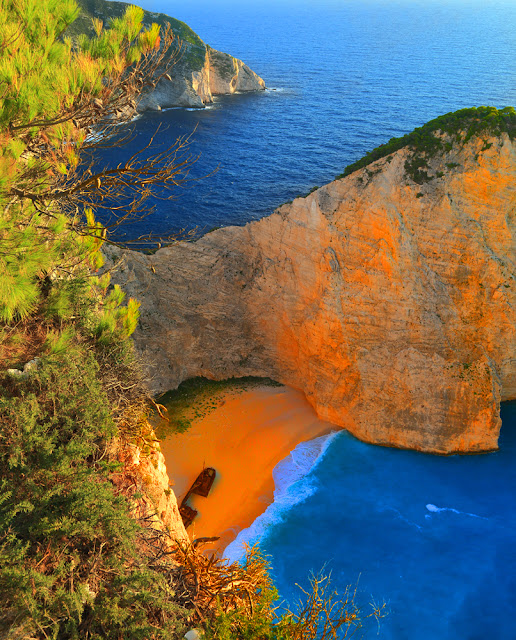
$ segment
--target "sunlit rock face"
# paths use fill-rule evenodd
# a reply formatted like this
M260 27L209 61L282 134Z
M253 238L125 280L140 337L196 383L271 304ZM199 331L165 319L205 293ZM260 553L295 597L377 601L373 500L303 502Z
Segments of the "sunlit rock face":
M444 174L420 185L405 176L407 148L280 208L270 216L242 227L228 227L211 233L194 243L181 243L148 256L126 252L125 263L114 279L141 302L141 322L134 339L149 372L149 383L154 392L166 390L195 375L216 378L250 375L268 376L304 391L320 417L343 427L367 442L442 453L487 451L496 448L500 426L499 402L516 397L516 297L515 274L516 147L505 134L487 144L477 138L432 160L432 170Z
M213 95L230 94L237 92L244 92L265 90L265 81L260 77L245 64L241 60L207 46L207 60L209 69L207 74L210 90Z
M125 442L118 442L117 447L117 455L122 465L121 469L112 476L113 483L127 495L135 494L133 501L133 507L138 518L146 520L151 527L157 530L167 532L166 542L173 548L176 542L188 542L189 538L180 515L176 497L170 483L164 457L152 431L149 431L150 440L144 448Z
M213 96L238 92L260 91L265 89L265 82L242 61L230 55L205 46L203 50L204 64L199 67L193 64L189 57L179 58L170 69L170 73L162 77L157 83L154 89L141 97L137 107L140 112L172 107L196 107L201 108L213 102Z

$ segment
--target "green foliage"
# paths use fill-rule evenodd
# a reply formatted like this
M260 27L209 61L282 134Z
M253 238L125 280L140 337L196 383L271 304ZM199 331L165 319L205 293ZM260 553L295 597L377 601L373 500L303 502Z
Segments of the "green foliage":
M80 150L86 139L85 129L80 127L73 114L80 114L95 99L110 100L127 65L157 46L160 28L156 25L141 33L143 10L129 6L124 16L114 21L109 32L102 31L97 23L98 35L92 39L82 38L80 49L72 50L71 42L60 36L79 14L74 0L4 0L0 6L0 84L3 88L0 99L0 271L0 321L7 322L27 318L45 299L49 283L70 275L80 265L97 269L102 262L99 250L106 233L95 220L93 211L87 209L84 222L76 213L65 212L58 206L56 198L77 167ZM45 304L47 314L64 321L71 313L73 293L68 284L54 288ZM134 329L136 312L135 303L130 303L130 310L119 313L118 324L125 324L126 332Z
M468 142L472 137L499 136L503 133L507 133L512 141L516 135L516 111L512 106L499 110L494 107L482 106L475 108L468 108L446 114L430 121L412 132L400 138L392 138L388 143L381 145L367 154L363 158L348 166L337 178L342 178L360 169L405 147L411 149L411 156L406 160L405 169L408 176L419 185L432 178L426 171L428 167L428 159L441 152L449 152L456 145ZM440 134L453 138L454 144L444 139ZM483 150L489 149L490 143L486 142Z
M205 63L206 46L199 36L185 23L162 13L155 13L143 10L142 23L147 28L153 23L157 25L164 31L169 27L178 40L173 46L174 51L182 43L183 50L182 57L182 62L189 66L192 70L200 70ZM77 0L81 10L81 15L68 29L67 33L74 37L81 35L92 37L95 33L93 19L99 19L105 27L110 28L116 20L124 16L126 10L129 5L123 2L100 0Z
M251 616L244 608L240 607L226 611L217 602L217 611L216 616L205 631L206 640L287 640L290 636L282 632L281 623L275 623L272 605L278 597L277 591L272 588L264 588L259 601Z
M117 494L109 478L117 466L104 459L106 443L116 432L94 353L90 347L74 344L63 353L45 358L36 372L24 381L2 380L0 400L0 420L2 427L0 446L0 532L0 591L2 595L0 629L29 628L37 637L82 638L138 638L150 637L176 638L176 632L184 630L185 611L172 599L166 570L151 570L137 550L141 529L130 513L129 505L124 497Z
M145 531L132 515L132 506L111 480L118 467L108 452L112 438L133 434L145 412L129 336L137 324L139 304L132 299L123 307L124 293L116 286L109 290L109 274L97 278L92 272L102 264L101 248L106 232L96 221L92 210L86 210L82 222L75 207L65 206L53 196L71 184L85 134L73 115L90 109L86 124L94 122L96 111L89 106L96 97L108 101L126 67L158 42L157 26L141 34L142 10L132 7L114 23L108 35L96 24L97 37L90 41L84 37L76 50L60 36L78 13L74 2L55 0L7 0L0 3L0 81L4 87L0 100L0 349L0 563L0 634L19 634L39 638L175 638L183 633L187 613L174 599L170 563L147 560ZM19 378L7 374L5 365L13 360L23 364L38 355L37 367Z
M106 27L110 27L111 23L115 20L124 16L130 4L122 2L103 0L78 0L78 4L81 9L81 15L67 31L73 34L84 33L90 37L93 36L94 30L92 26L92 19L96 18L101 20ZM142 22L144 26L148 26L153 23L158 24L163 31L169 23L173 31L178 38L195 46L203 46L204 44L197 34L185 23L162 13L155 13L143 10ZM142 11L138 6L138 10Z
M142 26L143 10L128 6L125 15L114 21L109 32L101 31L92 39L85 38L81 39L82 51L72 51L71 41L60 37L64 31L79 16L79 9L73 0L47 0L40 2L33 0L19 0L15 2L4 0L1 7L0 44L3 53L0 59L0 84L4 86L0 109L0 128L25 126L34 123L38 128L43 117L48 123L58 116L85 92L95 96L105 92L105 83L100 80L119 73L129 51L136 49L141 53L155 46L158 34L157 24L146 46L142 44L143 34L137 39ZM56 122L46 132L49 142L53 144L80 137L72 122ZM22 141L19 137L14 144L8 140L3 145L10 156L19 157L22 151ZM70 146L67 150L74 156Z

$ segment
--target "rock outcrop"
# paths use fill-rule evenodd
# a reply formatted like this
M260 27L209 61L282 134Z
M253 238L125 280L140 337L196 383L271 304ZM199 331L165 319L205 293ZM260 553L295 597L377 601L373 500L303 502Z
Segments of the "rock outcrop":
M195 107L202 108L213 102L213 96L238 92L260 91L265 89L264 81L240 60L228 54L217 51L206 45L200 37L185 23L162 13L144 11L143 25L146 29L154 23L158 24L163 31L170 29L176 37L176 47L173 47L162 71L170 76L171 80L163 76L152 91L142 95L137 105L138 111L155 110L172 107ZM101 0L77 0L82 12L66 33L73 38L83 33L90 37L95 35L92 18L100 19L108 29L112 20L123 16L129 4L124 2Z
M265 82L245 64L240 60L228 54L217 51L208 46L204 46L203 50L196 53L204 56L204 63L199 67L197 56L193 59L188 53L177 61L169 70L170 79L163 76L158 82L152 92L142 96L137 107L138 111L155 110L171 107L195 107L202 108L213 102L213 96L241 92L249 92L265 90Z
M139 518L145 518L148 526L166 533L172 548L175 542L188 542L189 538L180 515L175 494L170 484L164 457L153 433L149 431L149 442L142 447L126 443L118 442L115 447L117 456L122 463L122 469L114 475L112 479L115 485L127 494L136 493L137 497L133 504Z
M227 227L210 233L194 243L180 243L149 256L125 251L123 266L113 278L141 302L141 320L134 339L149 372L149 383L155 392L164 391L195 375L219 379L247 375L267 376L304 391L320 417L341 426L365 441L438 453L477 452L496 449L500 426L499 401L516 398L516 144L504 133L488 140L475 137L460 145L452 141L428 164L434 179L415 182L405 172L411 151L406 147L277 210L273 215L242 227Z

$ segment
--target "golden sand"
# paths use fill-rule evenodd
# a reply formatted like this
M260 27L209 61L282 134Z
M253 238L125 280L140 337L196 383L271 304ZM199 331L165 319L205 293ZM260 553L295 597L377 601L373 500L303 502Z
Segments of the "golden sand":
M248 527L272 502L274 487L272 472L277 463L283 459L300 443L330 432L335 426L319 419L301 392L285 387L260 387L238 393L227 391L221 404L208 415L193 421L191 427L186 433L173 435L161 442L161 448L165 457L168 473L179 503L203 467L214 467L218 474L208 498L195 495L190 497L188 503L200 513L188 529L191 538L219 536L220 540L206 548L222 551L236 536L240 530Z

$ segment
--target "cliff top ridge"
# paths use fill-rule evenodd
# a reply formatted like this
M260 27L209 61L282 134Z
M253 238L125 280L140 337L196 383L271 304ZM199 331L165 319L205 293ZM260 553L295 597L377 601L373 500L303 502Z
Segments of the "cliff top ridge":
M516 136L516 112L514 107L506 107L500 110L490 106L477 107L466 108L440 116L415 129L410 133L398 138L391 138L388 142L377 147L355 162L347 166L342 174L338 175L335 179L340 179L368 166L379 159L387 157L406 146L412 151L405 164L406 175L419 185L434 178L428 172L430 159L440 152L451 151L455 144L463 144L469 141L473 136L499 136L503 133L507 133L512 141Z

